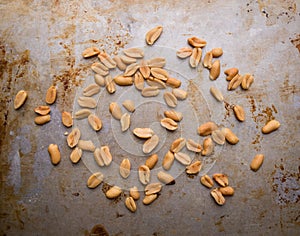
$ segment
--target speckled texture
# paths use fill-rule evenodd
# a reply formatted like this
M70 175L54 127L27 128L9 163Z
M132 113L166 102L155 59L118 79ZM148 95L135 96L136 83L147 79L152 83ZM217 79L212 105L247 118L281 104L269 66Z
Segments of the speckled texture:
M199 1L195 0L153 1L130 0L100 1L47 1L21 0L13 1L3 0L0 4L0 91L0 156L1 170L0 235L88 235L94 225L101 224L110 235L214 235L218 234L243 235L298 235L300 230L299 210L300 189L299 185L300 135L299 127L300 91L299 79L300 25L299 1L288 0L264 1ZM95 45L111 54L116 54L124 47L145 46L145 32L157 25L163 25L164 30L154 47L155 53L170 51L169 60L175 55L175 50L186 45L186 39L191 36L199 36L208 42L203 53L214 47L223 47L224 54L221 58L221 76L214 83L208 79L208 71L200 66L198 71L191 70L185 59L174 71L182 74L183 78L193 81L193 86L186 84L189 91L189 102L196 113L206 109L208 113L198 119L210 118L217 123L231 128L240 137L240 142L234 146L218 147L218 153L212 161L214 167L207 169L209 175L219 172L228 174L230 185L235 188L235 196L226 198L225 206L220 207L215 204L207 189L199 183L199 175L191 179L183 173L176 180L176 185L164 186L159 198L149 206L144 206L141 200L137 201L137 212L133 214L126 209L124 202L127 191L115 200L107 200L103 192L107 191L108 185L103 185L93 190L86 188L86 181L92 172L84 160L74 166L69 159L70 150L66 144L64 133L69 130L62 125L59 114L64 110L71 112L78 107L73 105L83 86L91 80L93 75L89 68L91 61L82 59L81 52L87 47ZM34 107L44 104L45 91L52 83L58 86L58 100L51 107L51 122L43 126L34 125ZM227 83L223 72L227 67L238 67L241 73L252 73L256 79L249 90L226 91ZM105 106L99 106L108 113L102 115L104 126L98 137L107 133L104 140L108 143L117 162L126 156L126 150L119 147L111 128L118 125L110 117ZM47 151L48 144L53 142L58 144L62 153L62 161L57 167L52 166ZM13 98L19 89L25 89L29 95L25 105L16 112L13 108ZM278 131L264 136L260 130L267 121L275 117L282 123ZM236 120L232 112L225 109L232 104L242 105L246 113L246 121L241 123ZM256 153L264 153L265 159L261 168L256 172L250 171L249 164ZM217 102L208 91L211 84L221 89L228 106ZM107 100L122 97L122 88ZM200 90L206 102L198 96ZM197 102L204 106L197 108ZM159 110L157 117L163 115ZM143 114L140 109L136 114Z

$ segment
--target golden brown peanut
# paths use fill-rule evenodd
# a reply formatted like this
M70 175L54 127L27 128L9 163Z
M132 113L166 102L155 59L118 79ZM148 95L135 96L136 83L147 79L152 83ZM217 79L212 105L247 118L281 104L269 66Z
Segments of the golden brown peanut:
M207 175L205 175L201 177L200 180L201 184L202 184L208 188L212 188L214 184L212 179Z
M217 204L220 205L224 205L225 203L225 199L222 194L219 190L220 189L213 189L210 194L211 194L211 195L214 199Z
M203 66L206 68L211 69L212 65L212 60L213 56L211 51L210 51L206 53L203 60Z
M236 68L228 68L230 69L226 69L224 72L225 75L227 75L226 80L230 81L231 80L239 73L239 70Z
M227 90L235 90L239 85L240 87L240 85L242 81L242 76L238 74L236 75L232 78L228 84Z
M143 200L143 204L148 205L152 203L156 198L157 200L158 195L157 194L154 194L150 195L146 195Z
M100 185L103 181L104 177L102 173L101 172L97 172L95 173L94 173L88 178L87 183L87 187L93 189Z
M49 122L51 120L51 116L49 115L46 115L42 116L37 116L34 120L35 124L40 125L42 125Z
M140 90L140 91L144 89L144 78L140 72L138 70L134 75L134 84L136 88L136 89Z
M189 40L187 40L189 44L193 47L197 48L201 48L205 46L206 45L206 41L202 39L198 38L194 36L190 38L187 39Z
M262 154L257 154L252 160L250 166L251 170L255 171L255 172L260 168L263 163L264 159L264 155Z
M81 158L82 154L82 150L80 148L76 147L71 153L70 156L70 160L73 161L71 162L75 164L79 162Z
M60 162L61 158L60 150L59 149L57 145L55 144L50 144L48 147L48 152L50 156L52 164L55 165L56 165Z
M73 119L71 113L67 112L68 111L63 111L61 114L61 120L64 126L66 126L68 128L72 126L73 124Z
M188 150L196 153L200 153L202 151L202 147L201 144L198 143L191 139L188 139L186 143L186 146Z
M138 200L140 198L140 194L137 187L135 186L131 188L130 189L130 195L134 200Z
M135 110L135 105L133 101L131 100L126 100L121 104L130 112L134 112Z
M173 153L170 151L168 151L164 157L162 164L162 166L165 170L169 170L171 167L173 163L175 158Z
M181 152L178 152L174 154L176 160L183 165L187 165L186 166L191 164L191 159L189 155Z
M100 88L98 84L93 83L93 84L88 85L83 91L83 95L89 97L94 95L100 92Z
M97 164L101 167L105 165L103 159L101 155L101 150L100 148L96 148L93 154L94 156L94 158Z
M122 192L121 188L117 186L114 186L110 188L105 194L107 198L111 199L116 198L120 196Z
M214 57L215 58L219 57L223 55L223 51L221 47L217 48L214 48L211 50L213 58Z
M231 129L227 128L223 128L222 131L224 133L226 141L229 143L234 145L235 144L239 142L239 138L233 133Z
M112 58L115 62L119 70L124 71L125 71L126 67L127 67L125 63L121 60L120 56L117 55Z
M121 117L120 121L121 125L121 129L123 133L124 132L128 130L130 126L130 115L128 113L124 113Z
M141 165L138 169L139 177L140 182L145 185L149 183L150 181L150 171L149 167L145 165Z
M88 117L91 113L92 112L88 109L82 109L80 110L75 113L75 118L78 119L83 119Z
M94 76L94 80L97 85L103 87L105 86L105 79L102 75L98 74L95 74Z
M183 138L179 138L175 140L174 140L172 144L171 143L170 151L174 153L181 151L181 149L185 146L186 142L187 141Z
M177 129L178 128L178 124L173 120L169 118L163 118L160 123L161 123L161 127L162 126L168 130L173 131Z
M228 181L228 176L224 174L218 173L217 173L213 175L213 179L221 186L223 187L228 186L229 182Z
M202 49L200 48L194 48L192 51L192 53L190 57L190 61L189 62L191 67L194 68L198 66L201 61L202 53Z
M102 146L100 149L100 154L103 161L106 166L109 166L111 164L112 160L113 159L108 146Z
M82 52L82 56L85 58L88 58L99 54L100 52L100 50L96 47L89 47L91 48L87 48Z
M108 93L112 94L115 93L116 89L116 86L114 81L111 77L110 75L107 75L105 79L105 83L106 89L108 92Z
M214 130L211 135L213 141L218 144L220 145L224 145L225 141L225 136L221 130L217 129L218 130Z
M193 175L194 174L198 174L200 172L202 165L201 161L197 160L199 161L196 161L193 163L187 166L186 167L186 173L189 174Z
M145 162L145 165L149 167L150 170L154 168L154 167L158 161L158 155L156 154L151 154L153 155L149 156Z
M129 65L128 65L124 73L124 76L128 76L126 77L132 76L136 73L139 68L139 64L138 63L134 63Z
M242 122L245 121L245 113L243 107L242 107L238 105L234 105L233 109L235 116L238 120Z
M181 81L175 78L169 77L166 81L166 85L167 85L173 88L179 88L181 85Z
M136 204L133 198L131 197L126 197L125 201L125 205L127 208L128 209L132 212L134 213L136 210L137 209Z
M161 57L157 57L155 58L149 59L148 61L148 65L150 68L155 67L161 68L165 66L166 62L165 58Z
M50 111L51 111L49 106L39 106L35 108L34 111L38 114L44 116L42 115L46 115L50 113Z
M250 74L246 73L248 74L243 75L242 78L241 86L244 90L248 90L253 82L254 82L254 77Z
M154 135L154 131L150 128L135 128L133 131L133 132L137 137L142 138L150 138Z
M145 142L143 145L143 151L146 155L147 154L154 150L158 144L159 142L159 137L156 135L154 135L151 137L146 141Z
M184 47L182 48L178 50L177 50L176 54L179 58L183 59L188 57L191 56L192 52L192 48L186 47Z
M97 103L95 99L91 97L79 97L77 101L79 105L80 106L84 108L92 108L92 109L96 107L97 105Z
M165 89L166 87L165 81L164 83L163 81L156 78L150 77L150 78L146 80L147 84L152 87L155 87L159 89Z
M158 26L150 30L146 33L145 40L146 38L146 43L149 45L153 45L160 36L163 30L163 27L162 26Z
M267 134L268 134L276 130L280 127L280 122L274 119L274 120L269 121L266 125L262 127L262 133Z
M94 129L92 130L98 131L102 129L102 122L99 117L94 114L90 114L88 117L88 121L89 125Z
M74 128L68 136L67 139L68 146L71 148L75 147L77 145L80 138L81 134L80 130L78 128Z
M148 62L144 60L141 60L139 70L141 74L143 77L144 78L146 79L150 77L151 71L149 65L148 67Z
M217 126L214 122L207 122L203 124L198 127L198 134L201 136L206 136L211 134L212 132L213 131L219 128Z
M105 52L100 52L98 55L99 60L104 64L107 68L112 69L116 67L116 62Z
M120 120L122 116L122 112L120 107L119 106L116 102L111 102L109 106L109 110L112 115L115 119Z
M143 88L142 91L142 96L147 97L154 97L158 95L160 91L159 90L157 87L145 87L147 88Z
M172 89L172 92L175 97L180 100L185 100L187 97L187 93L186 91L181 89L175 88L176 89Z
M145 195L148 195L155 194L161 191L162 187L162 184L160 183L152 183L148 184L145 188Z
M215 60L212 64L212 66L210 70L210 73L209 77L211 80L215 80L219 77L220 73L220 60Z
M126 179L127 178L129 177L130 173L131 164L129 159L128 158L124 158L126 159L123 159L120 165L119 172L122 177Z
M228 186L224 187L220 187L218 188L220 192L221 192L223 196L232 196L234 193L234 189L232 187Z
M133 58L143 58L144 56L144 51L142 49L138 48L127 48L129 49L125 49L124 48L123 53L126 55Z
M164 99L166 103L169 107L175 108L177 106L178 102L176 97L170 92L165 92L163 96Z
M216 87L212 86L211 88L210 86L210 92L216 100L221 102L225 99L224 98L220 90L219 91Z
M56 99L57 95L57 90L55 86L50 86L47 91L45 100L47 104L51 104L50 105L54 103Z
M166 118L169 118L177 122L180 122L182 120L183 116L181 112L178 112L174 110L167 110L169 111L165 111L164 114Z
M167 185L171 185L175 184L175 180L173 176L169 174L162 171L159 171L157 175L158 180Z
M214 144L211 138L209 137L208 137L204 139L203 144L203 148L201 154L201 155L206 156L208 156L212 154L214 150Z
M95 147L92 141L90 140L79 140L77 145L78 145L79 148L83 150L93 152L95 151Z

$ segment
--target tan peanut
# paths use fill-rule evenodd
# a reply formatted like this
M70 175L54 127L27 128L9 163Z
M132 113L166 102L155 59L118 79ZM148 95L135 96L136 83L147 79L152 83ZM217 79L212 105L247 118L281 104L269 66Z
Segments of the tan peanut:
M98 74L95 74L94 76L94 80L97 85L103 87L105 86L105 79L102 75Z
M208 137L204 139L203 142L203 148L201 154L202 155L204 156L208 156L212 154L214 150L214 144L211 138L209 137Z
M119 106L116 102L111 102L109 106L109 110L112 115L115 119L120 120L122 116L122 112L120 107Z
M120 196L122 192L121 188L117 186L114 186L110 188L105 194L107 198L112 199L116 198Z
M192 48L186 47L184 47L182 48L178 50L177 50L176 54L179 58L183 59L188 57L191 56L192 52Z
M133 131L134 135L135 135L140 138L144 138L145 139L150 138L154 135L154 131L150 128L135 128Z
M101 172L98 172L94 173L88 178L87 183L87 187L93 189L100 185L103 182L104 176Z
M155 67L161 68L165 66L166 62L165 58L161 57L155 57L157 58L152 58L148 60L148 65L150 68Z
M79 162L81 158L82 154L82 150L80 148L76 147L75 150L74 148L70 155L70 160L73 161L71 162L75 164Z
M98 55L99 60L104 64L107 68L112 69L116 67L116 62L105 52L100 52Z
M176 97L170 92L165 92L163 96L166 103L169 107L175 108L177 106L178 102Z
M140 194L137 187L135 186L131 188L130 189L130 195L134 200L138 200L140 198Z
M246 73L248 74L243 75L242 78L241 86L244 90L248 90L253 82L254 82L254 77L250 74Z
M50 157L51 161L53 165L57 165L60 161L61 160L61 156L60 151L57 145L55 144L51 144L48 146L48 150Z
M214 184L212 179L207 175L205 175L201 177L200 180L201 184L207 187L208 188L212 188Z
M198 134L201 136L206 136L211 134L212 132L213 131L219 128L218 127L214 122L207 122L203 124L198 127Z
M177 99L181 100L185 100L187 97L187 93L186 91L181 89L175 88L176 89L172 89L172 93Z
M224 72L225 75L227 76L226 79L227 80L229 81L233 79L239 72L238 68L228 68L230 69L226 69Z
M175 184L175 180L173 176L165 172L161 171L159 171L157 175L158 180L167 185L171 185Z
M121 60L120 56L117 55L112 58L115 62L119 70L124 71L125 71L126 67L127 67L125 63Z
M211 194L211 195L214 199L217 204L220 205L224 205L225 203L225 199L219 189L213 189L210 194Z
M160 121L161 125L162 126L168 130L173 131L177 129L178 128L178 124L173 120L169 118L164 118Z
M124 113L121 117L120 121L121 125L121 129L123 133L124 132L128 130L130 126L131 121L130 119L130 115L128 113Z
M156 154L151 154L153 155L149 156L145 162L145 165L149 167L150 170L154 168L154 167L158 161L158 155Z
M220 90L213 86L211 87L210 88L210 92L216 100L221 102L225 99L224 98Z
M181 85L181 81L175 78L169 77L166 81L166 85L167 85L173 88L179 88Z
M234 190L231 186L228 186L224 187L220 187L218 188L220 192L221 192L223 196L230 196L234 195Z
M193 47L197 48L201 48L205 46L206 45L206 41L197 37L193 36L193 37L187 39L189 40L187 40L189 44Z
M91 140L79 140L77 145L78 145L79 148L86 151L94 152L95 150L95 146Z
M180 122L181 121L183 117L182 113L174 110L167 110L169 111L165 111L164 114L166 118L169 118L177 122Z
M146 80L147 84L152 87L155 87L159 89L165 89L166 87L165 81L164 83L162 80L156 78L150 77L150 78Z
M149 45L153 45L160 36L163 30L163 27L161 26L156 26L156 27L152 29L147 32L145 37L146 41L147 44Z
M136 88L137 89L141 91L144 89L144 78L140 72L138 70L134 75L134 84Z
M139 70L141 74L143 77L144 78L146 79L150 77L151 71L149 65L148 67L148 62L144 60L141 60Z
M100 92L100 88L98 84L93 83L93 84L88 85L83 91L83 95L89 97L94 95Z
M211 50L213 58L214 57L215 58L219 57L223 55L223 51L221 47L217 47L219 48L214 48Z
M274 120L269 121L266 125L262 127L262 133L267 134L268 134L276 130L280 127L280 122L274 119Z
M225 141L225 136L223 132L221 130L217 129L218 130L214 130L211 135L213 141L218 144L220 145L224 145Z
M193 163L187 166L186 167L186 173L191 175L198 174L200 172L202 165L201 161L197 160L199 161L196 161Z
M228 84L227 90L235 90L239 85L240 87L240 85L242 81L242 76L240 74L236 74L230 81Z
M160 183L152 183L148 184L145 188L145 195L149 195L154 194L160 192L162 188L162 184Z
M212 80L216 80L219 76L220 74L220 60L215 60L212 64L212 66L210 70L209 78Z
M238 143L239 142L239 138L235 135L237 134L234 134L232 130L228 128L223 128L222 131L224 133L226 141L231 144L233 144L233 145Z
M111 164L112 160L113 159L108 146L102 146L100 149L100 154L105 165L108 166Z
M81 134L80 130L78 128L74 128L68 136L67 139L68 146L71 148L75 147L77 145L80 138Z
M192 51L192 53L190 57L190 61L189 62L191 67L194 68L198 66L201 61L202 53L202 49L200 48L194 48Z
M168 151L164 157L162 164L162 166L165 170L169 170L171 167L173 163L175 158L173 153L170 151Z
M102 75L100 76L105 76L109 74L109 70L106 66L99 62L96 62L91 65L91 69L97 74Z
M135 105L133 101L131 100L126 100L121 104L130 112L134 112L135 110Z
M136 73L139 68L139 64L138 63L134 63L129 65L128 65L124 73L124 76L128 76L126 77L132 76Z
M154 135L151 137L146 141L145 142L143 145L143 151L146 155L147 154L154 150L158 144L159 142L159 137L156 135Z
M45 100L47 104L51 104L50 105L54 103L56 99L57 95L57 90L55 86L50 86L47 91Z
M107 92L111 94L115 93L116 89L116 86L114 80L110 77L112 76L108 75L105 77L105 84Z
M34 122L36 123L34 124L41 125L42 125L49 122L51 120L51 116L49 115L45 115L43 116L39 116L35 117Z
M149 183L150 181L150 171L149 167L145 165L141 165L138 169L139 179L141 183L145 185Z
M88 109L82 109L78 111L77 111L74 116L76 119L83 119L88 117L91 113L92 112Z
M72 116L69 112L63 111L62 114L62 122L64 126L69 128L70 127L73 125L73 120Z
M257 154L252 160L250 166L251 170L255 171L255 172L260 168L263 163L264 159L264 155L262 154Z
M157 200L158 194L152 194L150 195L146 195L143 200L143 204L148 205L152 203L156 198Z
M100 50L96 47L89 47L91 48L87 48L82 52L82 56L85 58L87 58L98 55L100 52Z
M211 51L210 51L206 53L203 60L203 66L206 68L211 69L212 65L212 60L213 56Z
M97 103L95 99L91 97L79 97L77 101L79 105L80 106L86 108L92 108L92 109L96 107L97 105Z
M50 113L50 111L51 111L49 106L39 106L34 109L35 113L36 113L43 116L44 115L46 115Z
M143 88L142 91L142 96L147 97L154 97L158 95L160 91L159 90L157 87L145 87L147 88Z
M124 48L123 53L126 55L133 58L143 58L144 56L144 51L142 49L138 48L127 48L129 49L125 49Z
M157 67L152 67L150 70L152 76L163 81L166 81L169 77L169 75L167 71L161 68Z
M119 172L122 177L126 179L127 178L128 178L130 174L131 164L129 159L128 158L124 158L126 159L123 159L120 165Z
M178 152L174 154L176 160L183 165L185 165L186 166L191 164L191 159L189 155L181 152Z
M200 153L202 151L202 147L201 144L198 143L191 139L188 139L186 143L186 146L188 150L196 153Z
M128 209L132 212L134 213L136 210L137 209L136 204L133 198L131 197L126 197L125 201L125 205L127 208Z
M127 65L129 65L137 62L137 59L135 58L129 57L125 55L121 55L120 58L123 63Z
M90 126L91 126L93 130L98 131L102 129L102 122L100 118L94 114L90 114L88 117L88 122Z

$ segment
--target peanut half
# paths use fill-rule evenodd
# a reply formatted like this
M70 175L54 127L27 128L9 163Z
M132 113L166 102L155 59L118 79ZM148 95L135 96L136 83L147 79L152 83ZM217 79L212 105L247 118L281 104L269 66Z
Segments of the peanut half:
M55 165L56 165L60 162L61 158L60 149L59 151L58 145L54 144L50 144L48 147L48 151L51 159L52 164Z
M168 151L164 157L162 164L162 166L165 170L169 170L171 167L173 163L175 158L173 153L170 151Z
M102 129L102 122L99 117L94 114L90 114L88 117L88 122L90 126L91 126L93 130L98 131Z
M49 106L39 106L34 109L35 113L39 114L40 115L46 115L50 113L50 111L51 111Z
M189 47L184 47L182 48L178 50L177 50L176 54L179 58L183 59L188 57L191 56L192 52L193 49Z
M208 156L212 154L214 150L214 144L211 138L209 137L208 137L204 139L203 142L203 148L201 154L202 155L204 156Z
M235 144L239 142L239 138L235 135L237 134L234 134L232 130L228 128L223 128L222 131L225 136L226 141L229 143L234 145Z
M119 106L116 102L111 102L109 106L109 110L112 115L115 119L120 120L122 116L122 112L120 107Z
M182 149L185 145L186 144L186 140L183 138L179 138L175 140L174 140L172 144L171 143L170 151L174 153L176 153L182 150Z
M210 92L217 101L222 102L224 99L223 95L220 90L213 86L210 87Z
M91 48L87 48L82 52L82 56L85 58L88 58L99 54L100 52L100 50L96 47L89 47Z
M141 183L145 185L149 183L150 181L150 171L149 167L145 165L141 165L138 169L139 179Z
M125 201L125 205L127 208L128 209L132 212L134 213L136 210L137 209L136 204L133 198L131 197L126 197Z
M93 83L93 84L88 85L83 91L83 95L89 97L94 95L100 92L100 88L98 84Z
M233 79L239 72L238 68L228 68L230 69L226 69L224 72L225 75L227 76L226 79L227 80L229 81Z
M211 51L210 51L206 53L203 60L203 66L206 68L211 69L212 65L212 60L213 56Z
M94 173L88 178L87 183L87 187L93 189L100 185L103 182L104 176L101 172L98 172Z
M220 205L224 205L225 203L225 199L219 189L213 189L210 194L211 194L211 195L214 199L217 204Z
M94 76L94 80L97 85L103 87L105 86L105 79L102 75L96 74Z
M156 27L152 29L147 32L145 37L146 41L147 44L149 45L153 45L160 36L163 30L163 27L161 26L156 26Z
M223 187L228 186L228 176L224 174L218 173L217 173L213 175L213 178L219 185Z
M160 183L152 183L148 184L145 188L145 195L149 195L154 194L160 192L162 188L162 184Z
M146 195L143 200L143 204L146 205L148 205L151 204L156 198L157 200L158 194L152 194L150 195Z
M156 87L147 87L142 89L142 93L141 93L143 97L154 97L158 95L159 93L159 89Z
M146 139L152 137L154 135L154 131L150 128L135 128L133 131L134 135L138 136L137 137Z
M130 187L130 192L129 193L131 197L135 200L138 200L140 198L140 194L137 187L135 186L131 188Z
M245 121L245 112L243 108L244 107L242 107L238 105L234 105L233 109L235 116L238 120L242 122Z
M138 48L127 48L129 49L125 49L124 48L123 53L126 55L133 58L143 58L144 56L144 51L142 49Z
M194 48L192 51L192 53L190 57L190 61L189 62L191 67L194 68L198 66L201 60L202 54L202 49L200 48Z
M175 180L173 176L165 172L161 171L159 171L157 175L158 180L167 185L171 185L175 184Z
M189 44L193 47L197 48L201 48L205 46L206 45L206 41L200 38L194 36L190 38L187 39L189 40L187 40Z
M188 150L196 153L200 153L202 151L202 147L201 144L198 143L191 139L188 139L186 143L186 146Z
M117 186L114 186L110 188L105 194L107 198L112 199L116 198L120 196L122 192L121 188Z
M152 154L154 155L149 156L145 162L145 165L149 167L150 170L154 168L154 167L158 161L158 155L156 154Z
M215 80L219 77L220 73L220 60L217 60L212 63L212 68L211 66L209 77L211 80Z
M266 125L262 127L262 133L267 134L268 134L276 130L280 127L280 122L274 119L274 120L269 121Z
M134 112L135 110L135 105L133 101L131 100L126 100L121 104L130 112Z
M191 164L191 159L189 155L181 152L176 153L174 155L176 160L183 165L185 165L186 166Z
M128 113L124 113L121 117L120 121L121 125L121 129L123 133L124 132L128 130L130 126L131 121L130 119L130 115Z
M119 172L121 176L125 179L129 177L130 173L131 163L130 165L130 160L128 158L124 158L126 159L123 159L120 165Z
M207 175L205 175L201 177L200 180L201 184L207 187L208 188L212 188L214 184L212 179Z
M255 171L255 172L260 168L263 163L264 159L264 155L262 154L257 154L252 160L250 166L251 170Z
M166 118L169 118L177 122L180 122L181 121L183 117L182 113L174 110L167 110L169 111L165 111L164 114Z
M191 164L186 167L186 173L191 175L198 174L200 172L202 165L201 161L198 160Z
M145 142L143 145L143 151L146 155L147 154L151 152L155 149L159 142L159 137L156 135L154 135L151 137L146 141Z
M179 88L181 85L181 81L175 78L169 77L166 81L166 85L167 85L173 88Z
M169 118L163 118L160 123L161 123L161 127L162 126L168 130L173 131L177 129L178 128L178 124L173 120Z
M91 140L79 140L77 145L78 145L79 148L86 151L94 152L95 150L95 146Z
M47 104L51 104L50 105L54 103L56 99L57 95L57 90L55 86L50 86L47 91L45 100Z
M203 124L198 127L198 134L201 136L206 136L211 134L212 132L213 131L219 128L218 127L214 122L207 122Z
M79 105L80 106L84 108L92 108L92 109L96 107L97 105L97 103L95 99L91 97L79 97L77 101Z
M73 120L72 116L69 112L63 111L61 117L63 125L68 128L72 126L73 124Z
M244 90L248 90L253 82L254 82L254 77L250 74L246 73L248 74L243 75L242 77L242 81L241 86Z
M214 48L211 50L213 58L214 57L215 58L219 57L223 55L223 51L221 47L217 47L219 48Z
M37 116L34 120L35 124L40 125L42 125L49 122L51 120L51 116L49 115L45 115L41 116Z
M81 158L82 154L82 150L80 148L76 147L75 150L74 148L70 155L70 158L71 162L75 164L79 162Z
M78 128L74 128L68 136L67 139L68 146L71 148L75 147L77 145L80 138L81 134L80 130Z
M170 92L165 92L163 96L166 103L169 107L175 108L177 106L178 102L176 97Z

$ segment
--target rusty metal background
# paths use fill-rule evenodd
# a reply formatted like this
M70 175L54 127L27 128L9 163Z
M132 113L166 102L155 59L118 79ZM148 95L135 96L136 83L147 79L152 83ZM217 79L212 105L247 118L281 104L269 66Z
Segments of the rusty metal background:
M20 0L14 1L0 0L0 90L0 153L1 172L0 235L88 235L93 226L100 224L98 232L113 235L214 235L219 234L238 235L300 235L299 145L300 93L299 75L300 71L300 24L299 1L249 1L199 1L195 0L153 1L116 0L112 1L48 1ZM183 173L176 180L176 185L164 187L159 198L149 206L143 206L141 199L137 203L138 211L133 215L124 206L125 194L113 201L107 199L103 193L108 186L103 185L94 190L87 189L86 182L91 172L83 161L74 166L69 160L70 150L66 147L64 132L69 131L61 124L60 115L63 110L73 112L74 97L93 75L89 68L91 61L82 60L81 51L94 44L112 54L118 53L125 47L137 46L145 47L144 34L155 25L163 25L164 31L153 50L161 47L173 51L186 45L186 39L194 35L204 38L208 43L204 52L214 47L222 47L225 53L221 58L221 76L214 83L208 79L208 71L200 66L198 71L190 75L188 71L183 72L188 79L193 79L198 87L189 91L190 103L197 107L198 89L206 100L210 118L218 123L232 128L239 135L240 141L236 146L225 145L214 160L215 164L208 171L209 176L217 172L227 173L231 185L235 188L235 196L226 198L225 206L217 206L209 195L209 191L199 183L199 175L191 179ZM51 122L43 126L36 126L33 121L35 116L33 108L43 103L46 89L52 84L58 85L58 99L51 109ZM255 81L249 91L236 90L229 93L226 89L227 83L222 71L235 65L243 73L254 73ZM227 102L244 106L247 118L244 123L237 122L233 114L209 95L209 85L216 85L224 94ZM56 167L51 165L46 148L50 142L58 143L63 155L61 163ZM13 110L13 98L19 89L25 89L30 93L26 104L18 111ZM280 130L268 135L261 135L260 128L273 117L281 122ZM255 173L249 169L249 164L255 153L265 153L265 160L261 169ZM123 154L116 140L107 138L116 158ZM183 67L188 67L185 61L177 71L181 72ZM107 128L109 132L110 117L107 115Z

